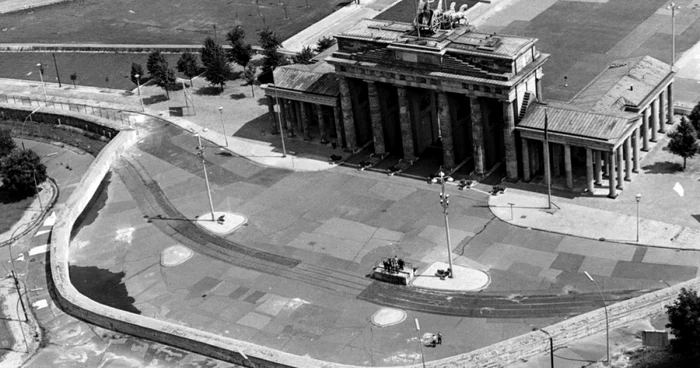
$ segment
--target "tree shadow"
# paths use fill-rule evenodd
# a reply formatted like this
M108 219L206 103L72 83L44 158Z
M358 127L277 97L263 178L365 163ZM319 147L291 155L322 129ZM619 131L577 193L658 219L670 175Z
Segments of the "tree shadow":
M683 172L683 164L675 162L664 161L662 162L654 162L653 164L649 165L642 166L642 168L646 173L653 174L671 174L679 172Z
M234 100L239 100L247 98L245 93L234 93L230 95L230 98Z
M205 87L201 87L194 92L195 94L205 96L217 96L221 94L222 92L221 88L218 86L209 86Z
M155 104L161 102L168 101L167 95L163 94L159 95L151 96L143 98L143 103L147 105Z
M267 105L267 97L260 97L258 98L257 99L257 103L259 106L266 105Z
M30 198L34 194L32 193L15 192L4 190L0 186L0 204L6 205L9 204L14 204Z
M122 281L125 275L125 272L114 273L94 266L88 266L84 267L73 265L69 266L70 281L80 293L101 304L125 311L137 314L142 314L134 305L135 299L129 296L125 285Z

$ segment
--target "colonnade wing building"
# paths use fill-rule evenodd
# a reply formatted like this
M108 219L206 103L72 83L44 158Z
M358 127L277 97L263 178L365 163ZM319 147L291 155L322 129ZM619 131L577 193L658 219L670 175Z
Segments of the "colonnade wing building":
M278 93L308 106L297 108L303 114L297 118L312 131L316 122L324 140L329 133L342 145L351 150L372 142L375 153L381 155L390 152L410 163L431 149L440 148L443 168L449 169L461 166L479 177L500 163L505 163L507 180L528 180L542 172L544 159L551 159L554 175L561 176L561 162L567 187L574 188L574 174L587 162L589 191L595 182L600 182L603 171L620 173L610 176L612 195L615 187L622 188L632 169L637 170L640 144L646 149L659 131L665 131L664 122L672 122L672 86L674 72L670 66L648 56L614 63L570 102L544 104L541 83L543 67L549 56L536 50L537 39L479 32L467 24L455 29L439 29L422 34L415 24L380 20L363 20L351 29L337 36L337 48L316 67L321 71L310 79L317 81L332 73L336 88L328 88L335 96L325 95L328 108L324 109L318 101L317 111L328 111L307 117L313 90L302 86L291 91L282 71L275 70L276 84L266 90L268 97ZM545 109L549 120L549 142L552 154L543 149Z

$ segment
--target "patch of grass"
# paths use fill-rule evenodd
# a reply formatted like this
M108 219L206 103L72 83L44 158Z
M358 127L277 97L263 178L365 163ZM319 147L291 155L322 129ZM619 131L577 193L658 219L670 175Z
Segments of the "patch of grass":
M56 62L63 87L71 90L73 86L70 76L74 71L77 75L76 85L93 86L112 89L123 89L130 90L136 87L130 80L129 75L132 62L140 63L145 69L148 54L102 53L55 53ZM39 83L39 72L36 66L39 62L44 63L44 81L57 83L57 76L51 53L0 53L0 77L18 79L33 80ZM176 63L180 56L179 54L166 54L169 65L175 69ZM184 77L180 75L176 72L177 76Z
M282 39L286 39L338 9L338 5L347 2L342 0L246 0L202 0L198 1L182 0L83 0L67 2L23 12L0 15L0 23L6 30L2 32L3 42L12 43L97 43L120 44L201 44L206 36L214 37L215 31L219 41L225 42L225 32L240 24L245 30L251 43L257 43L256 31L269 25Z

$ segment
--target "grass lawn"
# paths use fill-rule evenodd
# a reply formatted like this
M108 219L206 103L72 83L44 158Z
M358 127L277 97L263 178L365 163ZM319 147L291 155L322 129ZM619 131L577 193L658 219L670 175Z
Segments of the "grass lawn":
M81 85L104 87L114 89L131 89L135 87L129 78L132 62L140 63L145 71L148 54L102 53L55 53L58 68L62 84L66 87L73 87L69 76L75 72L77 76L76 84ZM56 82L56 71L51 53L16 53L0 53L0 77L7 78L34 80L39 81L39 73L36 64L40 62L44 64L44 75L45 81ZM174 69L180 54L165 54L170 66Z
M249 42L257 44L256 31L268 25L284 40L345 5L349 4L351 0L286 0L282 3L278 0L202 0L198 1L182 0L85 0L67 2L27 11L0 15L0 31L2 42L9 43L96 43L119 44L201 44L206 36L214 36L214 25L220 41L225 41L225 32L238 25L242 25L247 33ZM262 15L258 17L258 6ZM288 16L285 20L285 7Z

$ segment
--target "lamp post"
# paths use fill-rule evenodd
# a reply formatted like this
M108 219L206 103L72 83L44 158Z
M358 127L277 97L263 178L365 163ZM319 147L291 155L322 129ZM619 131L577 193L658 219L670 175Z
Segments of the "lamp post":
M43 65L42 63L38 63L37 66L39 68L40 78L42 84L43 92L45 99L45 103L46 103L48 99L47 97L45 83L43 79L43 74L44 70Z
M533 327L533 331L540 331L544 333L548 336L550 344L550 368L554 368L554 356L553 352L554 352L553 342L553 338L550 333L543 329L538 327Z
M17 291L19 300L21 304L25 318L25 322L28 321L28 317L25 305L21 295L18 279L15 270L14 259L12 253L12 247L15 241L13 240L16 233L23 227L27 227L31 223L26 223L22 225L15 229L10 237L10 242L8 245L8 251L12 270L11 271L11 275L14 281L15 287ZM25 342L26 345L26 339Z
M223 116L223 107L219 107L218 109L220 113L221 123L225 139L225 143L226 147L228 147L228 143L227 136L224 123Z
M425 364L423 348L423 344L422 339L420 335L420 327L419 322L417 318L415 318L415 324L416 330L418 333L418 339L421 352L422 366L425 368Z
M279 125L279 129L281 140L283 153L282 157L285 158L286 156L286 150L284 138L284 134L281 117L282 111L282 107L280 104L278 96L278 92L275 85L275 105L276 117Z
M641 200L642 196L642 195L638 193L636 196L635 195L637 207L636 205L636 213L637 217L636 222L636 240L638 244L640 240L639 231L639 225L640 221L639 216L639 204Z
M142 98L140 87L140 74L135 74L134 77L136 80L137 85L137 89L139 97L140 104L142 108L142 111L145 111L145 109Z
M448 216L449 196L445 191L445 182L454 180L452 177L448 176L440 169L439 176L432 179L431 180L432 183L440 182L442 187L440 195L440 203L443 208L444 218L446 230L447 244L447 248L449 264L449 273L448 277L453 278L454 271L452 261L451 240L450 236Z
M195 149L198 151L197 155L201 157L204 173L207 190L212 220L212 221L216 221L214 211L213 203L211 193L210 185L206 168L204 147L202 146L201 137L199 134L195 134L198 140L198 145Z
M609 321L608 314L607 303L602 292L602 291L596 282L586 270L584 273L589 280L595 285L603 301L606 321L606 362L610 362L609 334Z
M676 10L682 8L673 2L666 8L671 10L672 26L672 48L671 67L673 67L675 62L675 14Z

